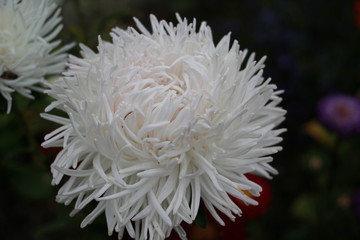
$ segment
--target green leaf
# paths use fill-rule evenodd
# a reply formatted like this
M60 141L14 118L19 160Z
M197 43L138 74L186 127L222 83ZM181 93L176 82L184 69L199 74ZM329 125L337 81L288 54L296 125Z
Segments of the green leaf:
M316 210L316 203L314 197L309 195L303 194L305 195L303 195L296 199L292 207L292 213L295 217L303 220L309 222L315 222L317 217Z
M200 202L200 204L199 208L198 213L195 219L195 224L199 226L200 228L205 229L207 227L208 221L207 216L205 210L205 208L202 202Z
M12 188L15 192L23 197L34 200L46 199L50 197L52 192L52 188L50 182L51 182L51 178L49 174L41 171L31 166L21 167L13 170L10 179L10 183Z

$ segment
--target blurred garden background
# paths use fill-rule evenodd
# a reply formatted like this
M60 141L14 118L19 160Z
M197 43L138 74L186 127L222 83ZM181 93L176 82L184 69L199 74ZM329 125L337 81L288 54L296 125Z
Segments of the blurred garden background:
M360 239L360 127L335 127L330 122L340 116L324 114L324 106L318 104L330 96L336 101L336 95L354 100L360 98L360 0L289 0L285 1L267 0L168 0L65 0L61 2L64 28L60 36L64 44L72 42L83 43L95 51L99 34L103 40L110 40L109 31L116 26L124 28L134 26L133 15L148 26L150 12L160 19L176 22L175 12L191 20L205 21L212 27L215 42L228 33L250 52L256 52L258 59L267 54L265 76L272 78L279 88L284 90L282 107L288 111L283 127L289 130L283 134L283 151L275 155L273 165L280 173L271 180L254 178L265 190L259 199L260 207L244 207L244 217L224 228L220 228L209 218L206 230L193 226L186 227L190 240L233 239ZM36 100L32 101L15 94L12 113L6 115L6 102L2 98L0 104L0 187L1 191L0 204L0 239L68 240L79 239L94 240L117 239L117 235L108 238L105 218L101 217L91 225L81 230L80 223L87 213L82 212L72 218L68 216L72 208L55 203L55 196L58 188L50 185L51 180L50 165L56 155L56 150L42 149L40 145L45 135L55 129L56 125L39 117L51 100L46 96L35 92ZM340 107L342 116L360 116L360 107L348 107L350 103ZM78 46L70 50L73 55L80 55Z

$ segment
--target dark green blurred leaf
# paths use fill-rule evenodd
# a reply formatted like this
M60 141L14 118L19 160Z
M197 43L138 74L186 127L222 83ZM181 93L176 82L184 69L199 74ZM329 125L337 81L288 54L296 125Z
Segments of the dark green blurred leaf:
M293 228L288 229L284 234L284 238L282 239L291 240L300 240L309 239L309 235L311 234L311 230L310 230L309 226L303 224L303 225L298 226Z
M292 212L293 216L299 219L303 220L307 222L313 223L316 221L317 217L317 213L316 201L314 197L310 195L302 195L297 198L293 204L292 208Z
M208 221L206 213L205 208L202 202L200 204L198 213L195 219L195 224L199 226L201 228L205 229L207 227Z
M39 170L31 166L15 166L12 172L10 179L10 183L15 192L21 196L33 200L38 200L50 198L52 191L51 183L51 179L50 175Z

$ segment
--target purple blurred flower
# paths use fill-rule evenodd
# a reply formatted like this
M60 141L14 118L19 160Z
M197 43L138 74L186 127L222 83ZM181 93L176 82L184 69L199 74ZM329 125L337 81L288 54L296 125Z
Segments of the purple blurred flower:
M355 133L358 133L360 129L360 101L356 98L348 95L342 94L334 94L326 97L321 100L318 104L318 112L319 120L326 126L330 129L344 136L348 136Z

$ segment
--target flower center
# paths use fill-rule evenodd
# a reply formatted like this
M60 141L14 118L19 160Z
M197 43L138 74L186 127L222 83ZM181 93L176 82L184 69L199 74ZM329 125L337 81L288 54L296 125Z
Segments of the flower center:
M343 105L344 104L340 104L336 105L334 109L334 113L335 113L337 117L343 121L348 119L351 118L352 114L352 112L349 106Z
M145 112L148 107L154 109L157 105L162 103L166 98L182 98L181 108L189 102L186 98L191 91L196 91L201 92L204 87L204 79L198 71L200 70L191 64L198 61L193 60L194 56L174 53L170 53L163 56L159 52L154 53L149 50L149 52L129 57L119 65L119 70L115 76L128 76L125 80L120 81L115 77L112 85L119 88L113 99L113 109L115 112L121 108L120 105L124 102L134 104ZM140 103L134 99L141 95L146 100ZM148 105L145 101L152 102L152 106ZM144 96L152 96L148 98ZM198 63L196 65L202 65Z

